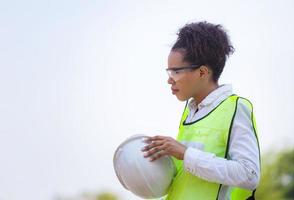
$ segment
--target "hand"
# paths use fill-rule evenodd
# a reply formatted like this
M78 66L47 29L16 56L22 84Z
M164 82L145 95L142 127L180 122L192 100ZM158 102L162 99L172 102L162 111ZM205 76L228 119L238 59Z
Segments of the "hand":
M162 136L155 136L153 137L149 137L149 138L145 140L145 142L150 144L142 148L142 151L145 152L144 155L145 159L149 157L150 162L158 159L163 156L167 155L172 156L180 160L183 160L184 155L186 148L186 146L180 143L174 139L170 137Z

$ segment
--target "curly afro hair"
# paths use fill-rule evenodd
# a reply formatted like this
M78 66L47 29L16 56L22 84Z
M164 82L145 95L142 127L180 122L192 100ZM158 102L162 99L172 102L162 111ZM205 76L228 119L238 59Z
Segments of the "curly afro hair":
M205 65L211 69L213 73L213 81L217 82L224 68L227 57L234 52L234 48L231 44L229 37L222 26L209 23L205 21L203 22L194 23L186 24L184 27L180 28L178 34L177 32L178 37L175 43L172 47L171 51L178 51L183 52L184 61L189 62L192 64L198 64Z

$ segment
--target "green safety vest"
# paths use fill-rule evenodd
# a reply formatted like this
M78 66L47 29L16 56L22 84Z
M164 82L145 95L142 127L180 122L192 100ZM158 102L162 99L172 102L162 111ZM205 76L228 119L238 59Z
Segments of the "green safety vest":
M180 142L193 142L202 143L204 147L203 151L213 153L218 157L227 158L228 160L228 152L231 129L237 108L238 101L242 101L251 112L251 117L254 131L257 138L256 127L252 104L247 99L233 95L223 101L214 109L204 117L192 123L185 123L185 120L189 114L189 109L186 104L181 120L177 140ZM174 160L177 171L177 173L170 187L166 200L217 200L220 192L221 184L206 181L184 170L183 161L175 159ZM254 199L254 191L233 187L230 190L230 200L237 200Z

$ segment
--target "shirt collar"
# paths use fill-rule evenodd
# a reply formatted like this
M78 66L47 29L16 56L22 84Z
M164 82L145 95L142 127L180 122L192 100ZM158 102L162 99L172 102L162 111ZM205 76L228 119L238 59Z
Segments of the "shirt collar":
M221 85L216 89L214 90L210 93L197 105L197 103L194 99L194 98L191 99L188 104L190 110L192 109L196 109L196 108L200 109L204 107L208 106L221 97L225 96L226 97L232 94L232 85L230 84L223 84L225 85Z

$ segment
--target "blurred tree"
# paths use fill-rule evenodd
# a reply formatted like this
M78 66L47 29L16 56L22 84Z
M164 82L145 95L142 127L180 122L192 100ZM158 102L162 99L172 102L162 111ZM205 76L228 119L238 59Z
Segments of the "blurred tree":
M96 199L99 200L118 200L118 197L112 193L106 192L99 194Z
M59 200L119 200L119 199L114 193L108 192L103 192L96 194L98 193L87 192L85 192L83 193L73 197L57 197L54 199Z
M257 200L266 200L270 199L279 200L294 200L294 148L289 150L285 150L276 154L272 153L264 154L262 162L262 174L259 187L257 188L256 197Z

